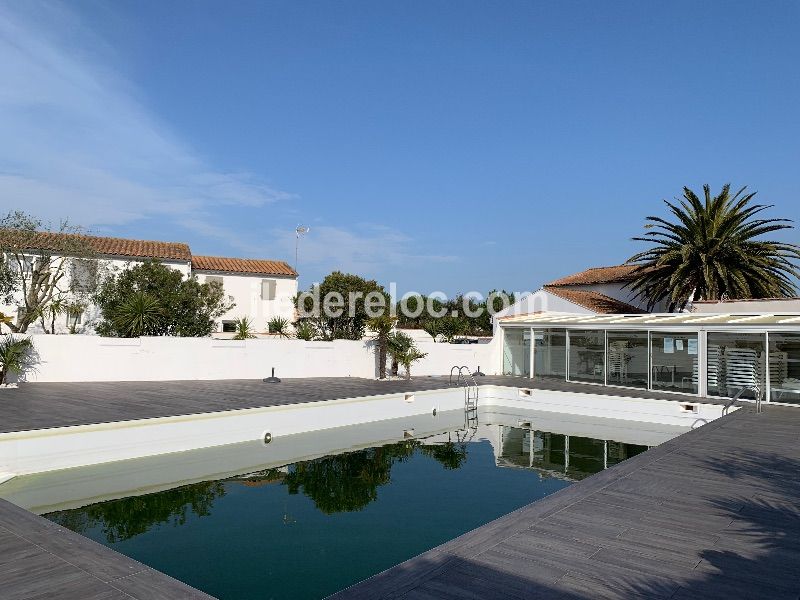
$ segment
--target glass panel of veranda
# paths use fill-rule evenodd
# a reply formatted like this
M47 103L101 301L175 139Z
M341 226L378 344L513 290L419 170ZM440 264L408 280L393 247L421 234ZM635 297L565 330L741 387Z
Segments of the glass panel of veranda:
M605 379L605 330L569 330L569 381L576 381L598 383L604 383Z
M566 381L566 329L534 329L534 377L549 380Z
M503 374L517 376L530 376L530 356L531 346L530 342L531 334L530 329L524 328L507 328L504 332L503 363Z
M800 333L783 333L769 332L769 366L770 400L795 404L800 404Z
M647 389L648 383L648 331L620 331L608 330L608 352L606 361L607 375L607 384Z
M707 336L707 370L708 396L732 397L741 391L743 398L756 399L756 388L761 398L765 396L766 371L765 335L761 333L743 333L709 332Z
M651 388L655 390L663 390L697 394L699 385L699 357L698 334L694 332L675 332L651 331L651 360L650 364L651 374Z

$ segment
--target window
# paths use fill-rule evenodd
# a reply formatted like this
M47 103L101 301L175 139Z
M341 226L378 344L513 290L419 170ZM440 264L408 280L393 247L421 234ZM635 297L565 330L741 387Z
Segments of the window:
M504 333L503 362L503 372L506 375L523 376L530 376L530 329L521 329L507 328Z
M796 404L800 403L800 334L792 333L769 333L769 375L771 400Z
M222 332L227 333L236 333L236 322L228 320L229 321L222 321Z
M261 281L261 299L263 300L270 301L275 300L276 294L276 281L274 280L265 279Z
M97 287L98 279L98 265L97 261L90 259L73 259L70 263L69 267L70 271L70 279L71 291L79 293L88 293L93 291Z
M205 283L218 283L223 286L223 278L220 276L211 276L207 275L206 277L205 275Z
M678 333L652 332L651 337L651 365L652 389L674 391L688 393L697 393L699 373L698 368L698 337L696 333Z
M732 397L741 390L745 390L741 397L755 399L755 394L751 388L757 388L762 398L765 392L765 355L764 350L765 334L730 333L709 332L707 338L707 369L708 395Z
M629 387L647 388L648 382L648 331L618 331L608 330L607 383L611 385L617 385Z
M73 327L82 324L82 319L83 311L78 309L68 310L66 317L66 323L67 327Z
M582 381L596 383L604 383L605 373L605 330L569 330L569 381Z
M534 334L534 377L538 378L564 381L566 377L566 329L535 329Z

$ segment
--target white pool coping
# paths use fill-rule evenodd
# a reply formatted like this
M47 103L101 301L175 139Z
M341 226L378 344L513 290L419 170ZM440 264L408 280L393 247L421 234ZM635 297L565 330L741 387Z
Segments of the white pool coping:
M0 436L0 477L10 477L220 446L263 439L268 432L273 438L360 424L453 411L464 408L464 388L443 389L390 394L186 415L5 433ZM686 427L696 427L722 416L722 404L625 397L487 385L480 388L479 405L485 409L493 407L515 410L526 410Z

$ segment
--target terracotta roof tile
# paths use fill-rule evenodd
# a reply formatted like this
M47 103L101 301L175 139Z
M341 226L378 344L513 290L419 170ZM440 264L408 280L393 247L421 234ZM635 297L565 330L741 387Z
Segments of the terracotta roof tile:
M590 268L584 271L560 278L545 285L550 286L585 285L608 283L627 282L632 280L634 271L638 268L638 265L630 264L624 264L615 266Z
M7 230L0 230L0 246L10 248L47 250L53 252L62 252L66 254L71 254L80 251L84 244L92 251L102 255L187 261L191 260L190 247L186 243L153 241L50 232L37 232L33 234L21 234L15 231Z
M298 275L293 268L285 262L281 261L204 256L192 256L192 269L194 270L236 273L271 275L282 275L295 277Z
M630 304L610 297L599 292L573 289L566 287L547 285L544 289L568 301L598 313L603 314L644 314L647 312Z

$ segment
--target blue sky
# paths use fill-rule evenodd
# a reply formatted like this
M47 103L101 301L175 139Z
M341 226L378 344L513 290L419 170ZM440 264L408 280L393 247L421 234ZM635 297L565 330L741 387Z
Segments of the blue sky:
M138 1L47 3L0 0L0 209L22 208L53 221L65 217L100 234L189 242L194 253L294 259L294 228L301 223L312 228L299 249L302 287L338 268L397 284L400 291L530 290L558 276L588 267L622 262L638 248L629 238L640 232L646 214L665 214L661 199L679 195L682 185L750 185L777 215L800 220L800 82L797 2L517 2L513 1L301 2Z

